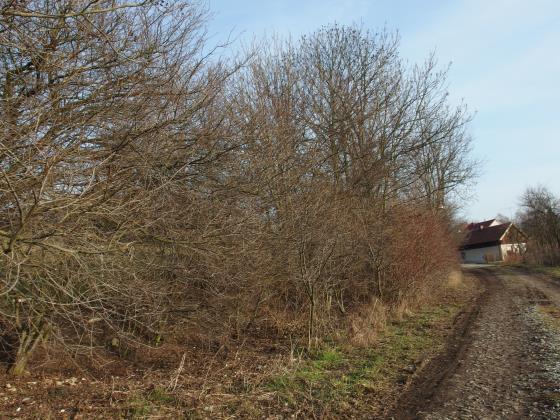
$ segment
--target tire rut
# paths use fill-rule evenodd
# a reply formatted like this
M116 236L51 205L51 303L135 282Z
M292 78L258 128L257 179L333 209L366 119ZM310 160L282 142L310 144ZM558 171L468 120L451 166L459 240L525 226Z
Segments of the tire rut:
M536 279L499 269L478 268L467 270L468 274L476 277L484 287L484 291L458 322L447 349L443 354L431 360L411 383L409 390L402 396L396 409L389 418L408 419L414 418L431 419L560 418L560 405L553 399L542 397L556 392L553 375L558 354L549 351L559 337L544 328L535 315L538 306L555 304L546 288L540 287Z

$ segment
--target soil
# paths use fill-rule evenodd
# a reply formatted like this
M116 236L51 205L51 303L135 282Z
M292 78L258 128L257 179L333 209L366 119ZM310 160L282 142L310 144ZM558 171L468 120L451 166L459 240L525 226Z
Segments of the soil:
M398 419L479 419L528 418L545 419L560 418L560 330L559 326L560 306L560 282L556 279L541 275L534 275L520 269L490 266L464 267L465 273L478 279L483 289L481 295L458 317L454 334L450 337L449 344L445 352L436 356L418 372L388 417Z

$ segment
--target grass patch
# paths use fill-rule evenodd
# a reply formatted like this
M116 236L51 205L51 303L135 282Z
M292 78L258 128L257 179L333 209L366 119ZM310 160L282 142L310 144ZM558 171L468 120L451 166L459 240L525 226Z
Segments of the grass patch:
M148 393L148 400L154 403L162 403L164 404L175 403L176 401L175 397L167 392L168 391L161 387L157 387Z
M341 365L344 361L344 355L339 349L335 347L326 348L321 351L315 356L314 365L318 368L322 369L335 368Z
M133 418L145 418L152 415L161 407L167 407L171 405L177 405L178 402L175 397L162 387L158 387L146 392L140 392L133 394L129 401L127 413L128 417Z
M510 267L515 267L524 268L530 271L535 273L544 274L557 279L560 280L560 266L546 266L542 265L524 264L514 264Z
M450 326L459 307L452 305L431 308L390 323L376 344L368 348L332 346L326 347L312 354L295 368L282 374L273 376L264 386L269 391L274 391L284 403L296 407L320 407L322 412L341 413L354 405L358 399L372 399L371 404L385 392L403 383L425 357L440 350L446 342L446 327Z
M544 322L549 326L559 331L560 331L560 308L554 305L537 305L537 310Z
M549 267L547 266L538 266L534 269L537 271L555 278L560 279L560 267L556 266Z
M148 416L152 413L153 408L150 402L140 394L137 394L130 398L129 403L128 401L127 417L132 418L144 418Z

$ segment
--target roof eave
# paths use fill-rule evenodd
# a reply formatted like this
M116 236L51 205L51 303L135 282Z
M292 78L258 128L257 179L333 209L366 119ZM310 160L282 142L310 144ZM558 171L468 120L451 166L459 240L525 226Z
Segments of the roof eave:
M463 245L459 247L459 250L467 250L490 247L501 244L500 240L496 240L498 241L492 241L480 243L475 244Z

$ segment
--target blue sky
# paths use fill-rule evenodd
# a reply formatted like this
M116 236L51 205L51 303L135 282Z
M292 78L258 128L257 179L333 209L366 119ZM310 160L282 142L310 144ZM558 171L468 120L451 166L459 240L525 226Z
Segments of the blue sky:
M327 23L358 23L369 29L385 27L400 32L402 56L412 62L422 61L430 51L435 51L442 68L451 62L448 82L452 100L459 102L462 98L476 114L470 130L474 138L474 156L484 161L480 177L471 197L464 204L464 214L469 220L489 219L500 213L513 217L518 206L519 196L527 186L543 184L560 197L560 0L472 0L454 1L432 0L277 0L207 0L213 17L209 26L209 34L213 42L223 41L232 31L237 38L237 45L272 34L297 36L310 32Z

